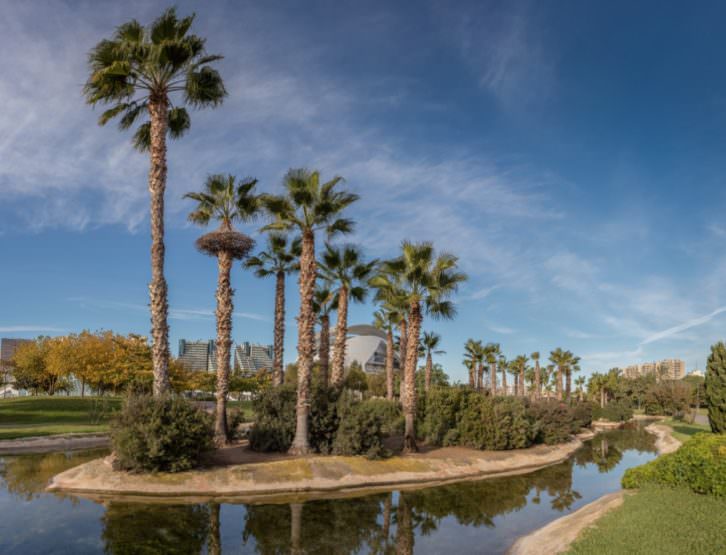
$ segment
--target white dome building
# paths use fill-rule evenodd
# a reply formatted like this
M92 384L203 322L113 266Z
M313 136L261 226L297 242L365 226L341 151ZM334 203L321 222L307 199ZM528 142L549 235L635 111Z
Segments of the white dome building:
M386 333L372 325L354 325L348 327L348 337L346 345L345 367L348 368L354 361L358 362L366 373L379 373L385 371L386 353ZM394 352L394 367L398 367L398 355Z

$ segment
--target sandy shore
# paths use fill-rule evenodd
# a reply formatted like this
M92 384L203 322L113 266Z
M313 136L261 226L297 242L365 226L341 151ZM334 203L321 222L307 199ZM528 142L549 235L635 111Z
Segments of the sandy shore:
M621 505L627 492L622 490L603 496L568 515L555 520L543 527L518 539L508 551L508 555L552 555L566 552L582 531L591 526L595 525L597 520L605 514ZM681 443L671 435L672 429L666 425L654 423L647 426L645 430L656 436L656 445L659 455L667 454L673 452L679 448Z
M0 440L0 455L23 454L43 453L57 451L100 448L109 446L110 442L109 436L105 434L91 433L93 434L69 434L35 437L12 440Z
M266 457L256 453L257 462L171 474L144 475L113 471L108 458L95 460L71 469L55 476L48 487L49 491L63 491L93 498L118 497L141 499L146 498L172 498L177 502L214 498L251 502L275 499L312 498L323 494L327 497L398 488L403 489L442 484L466 480L522 474L564 461L582 446L582 440L575 438L567 443L555 446L540 445L525 449L506 451L483 451L461 448L436 448L423 453L373 461L360 457L327 456L289 457L279 455Z

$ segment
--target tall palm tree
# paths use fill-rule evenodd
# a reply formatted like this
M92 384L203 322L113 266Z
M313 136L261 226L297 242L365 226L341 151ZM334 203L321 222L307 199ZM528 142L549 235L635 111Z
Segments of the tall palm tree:
M321 185L319 172L305 169L292 169L286 175L283 182L285 194L281 196L267 195L262 199L266 209L275 219L264 230L281 231L298 230L301 238L300 268L299 272L300 312L298 318L298 363L296 417L296 431L290 450L291 454L309 454L308 420L310 393L310 382L315 350L314 329L316 317L314 312L313 301L317 271L315 252L315 234L322 230L329 237L339 233L348 233L352 231L353 221L340 217L341 212L359 198L356 194L335 189L343 178L337 176Z
M541 394L541 370L539 360L540 362L540 354L537 350L529 355L534 362L534 397L539 398Z
M502 353L498 351L496 360L499 368L501 372L502 384L502 395L508 395L507 377L507 373L508 363L506 356Z
M525 371L527 366L528 358L526 355L518 355L511 363L512 367L517 378L517 387L515 392L517 395L524 396L525 392Z
M404 368L404 379L406 392L404 410L405 419L404 452L417 451L415 437L415 373L418 355L419 336L424 312L435 318L454 318L455 308L449 297L458 289L458 285L466 279L465 274L457 271L457 257L447 253L436 254L432 242L415 243L403 241L401 257L383 263L385 272L374 277L372 283L386 282L391 274L399 276L408 309L409 321L406 358Z
M568 356L567 363L565 367L565 398L568 399L570 398L572 385L572 377L575 372L579 372L580 368L579 363L581 359L569 351L567 351Z
M298 269L301 241L297 238L289 242L286 235L278 233L271 233L268 237L267 246L265 250L246 260L245 267L254 270L256 276L261 278L275 276L276 282L275 292L272 381L273 386L280 386L283 382L285 318L285 284L286 276Z
M377 263L376 259L365 263L359 249L350 245L337 248L326 243L322 256L322 260L318 263L319 275L329 283L338 296L336 331L333 353L331 380L332 385L336 387L342 386L344 375L344 369L348 322L348 301L363 302L367 294L367 281Z
M314 312L317 316L318 321L320 325L320 330L318 351L319 373L319 380L322 385L327 386L329 382L330 329L330 313L338 308L338 295L329 288L329 284L325 283L316 288L314 295Z
M473 389L478 389L481 387L478 381L477 370L483 365L484 348L481 342L470 338L467 341L464 348L464 364L469 371L469 386Z
M497 395L497 379L496 375L498 358L501 354L501 349L499 343L487 343L484 347L484 356L489 368L492 395ZM504 393L506 396L506 378L503 383L505 389Z
M556 392L557 398L561 400L563 397L563 379L566 366L569 362L571 353L570 353L559 347L550 352L550 356L549 359L556 368L557 373L556 376Z
M425 376L425 391L428 392L430 388L433 365L432 358L432 354L443 354L446 352L442 350L436 350L441 340L441 336L433 332L424 332L421 341L426 353Z
M218 258L218 283L216 295L217 304L216 311L217 333L216 345L217 367L215 433L216 445L224 445L227 441L226 405L229 383L233 302L233 291L230 281L231 268L234 260L244 258L253 246L253 241L247 236L234 230L235 221L250 221L260 210L259 196L253 194L257 179L238 180L231 175L214 174L208 177L205 183L204 192L188 193L183 197L196 201L197 206L189 215L189 220L197 224L205 226L213 220L220 222L219 229L201 236L196 243L198 250Z
M387 303L383 303L380 309L374 313L374 326L386 332L386 382L387 400L394 400L394 366L395 362L393 333L395 326L400 323L401 315L396 307Z
M210 64L222 58L217 55L206 55L204 39L189 32L195 16L178 19L174 9L170 8L146 28L134 19L119 26L111 38L100 41L90 52L88 61L90 75L84 87L86 103L112 105L99 117L99 124L103 125L120 115L119 126L124 131L148 114L148 119L138 127L132 142L138 150L150 153L150 168L148 180L150 195L151 252L151 282L149 286L152 330L153 391L157 396L169 391L168 295L164 271L164 200L167 176L166 137L179 138L191 127L190 117L183 104L198 108L219 105L227 94L221 76Z
M585 385L586 379L584 376L580 375L580 376L576 377L574 381L574 385L575 384L578 397L578 400L582 400L583 396L583 386Z
M556 367L554 364L550 364L542 369L543 375L543 385L548 397L549 397L552 392L555 385L553 382L556 382Z

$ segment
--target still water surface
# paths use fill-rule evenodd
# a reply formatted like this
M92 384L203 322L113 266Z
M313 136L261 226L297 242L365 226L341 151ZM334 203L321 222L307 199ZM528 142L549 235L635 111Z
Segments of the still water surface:
M43 489L53 474L105 454L97 450L0 458L0 554L80 554L84 553L137 554L257 553L266 554L306 553L317 554L409 553L424 554L503 553L519 537L617 488L624 470L655 458L654 438L639 428L604 433L587 443L568 461L527 475L400 492L392 492L349 499L309 501L297 504L260 505L211 503L192 505L140 504L112 501L101 504L72 496L45 493Z

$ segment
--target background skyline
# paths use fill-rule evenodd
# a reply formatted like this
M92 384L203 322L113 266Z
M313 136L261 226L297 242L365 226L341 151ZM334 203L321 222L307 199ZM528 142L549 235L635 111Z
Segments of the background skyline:
M344 240L360 244L368 257L393 257L402 239L433 240L436 246L458 255L470 278L456 298L459 314L453 322L424 321L424 329L440 332L446 354L439 358L452 379L465 380L461 357L467 337L500 343L508 357L563 347L582 357L585 372L657 359L683 357L689 369L703 369L710 344L724 338L726 303L726 200L723 189L726 112L726 73L719 68L726 41L720 27L726 6L705 2L689 12L658 2L575 2L544 6L529 2L447 3L326 2L210 3L177 2L179 15L197 10L194 32L207 38L208 51L226 55L219 67L230 95L219 109L193 112L189 135L170 144L166 226L172 352L180 339L213 339L216 263L193 248L201 230L185 222L191 206L181 195L201 188L207 173L254 175L262 191L277 191L288 167L319 168L325 179L339 173L362 199L346 214L357 222L356 232ZM85 105L81 94L88 50L128 18L148 23L170 5L165 2L2 2L0 39L4 55L0 92L5 111L0 119L0 246L2 250L0 336L27 337L100 329L148 334L148 156L131 149L131 133L96 126L99 111ZM234 340L272 342L273 281L257 279L236 264ZM286 362L295 360L297 291L293 278L288 281ZM371 322L371 304L351 306L350 323ZM240 227L257 239L257 226Z

